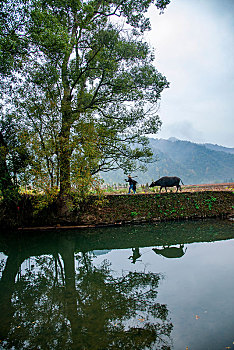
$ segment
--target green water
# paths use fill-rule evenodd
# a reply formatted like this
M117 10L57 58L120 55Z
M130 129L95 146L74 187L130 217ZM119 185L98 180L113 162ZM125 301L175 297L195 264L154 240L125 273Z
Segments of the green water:
M228 221L206 220L207 221L183 222L83 230L79 231L33 232L0 235L1 280L0 285L0 349L83 349L95 350L114 349L134 350L140 349L211 350L234 349L234 234L233 223Z

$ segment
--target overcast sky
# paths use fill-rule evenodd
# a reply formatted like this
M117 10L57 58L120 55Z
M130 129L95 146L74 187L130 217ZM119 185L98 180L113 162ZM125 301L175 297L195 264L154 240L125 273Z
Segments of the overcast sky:
M147 40L155 49L156 58L155 63L157 69L166 76L170 84L170 88L163 91L159 111L160 117L163 123L161 130L156 136L162 138L176 137L180 139L201 143L207 142L234 148L234 0L172 0L170 4L163 15L159 15L158 11L152 7L149 13L153 30L147 34Z

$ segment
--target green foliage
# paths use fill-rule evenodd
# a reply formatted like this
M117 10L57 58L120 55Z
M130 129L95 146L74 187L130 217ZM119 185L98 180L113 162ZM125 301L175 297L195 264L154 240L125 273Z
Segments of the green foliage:
M25 169L29 164L31 159L30 157L30 153L29 149L27 145L29 140L28 132L20 126L16 121L12 115L7 115L5 120L0 120L0 131L4 139L4 142L6 146L7 151L6 158L8 170L16 185L20 177L23 178Z
M58 197L58 189L54 188L47 188L43 193L35 195L32 200L33 206L33 213L35 216L39 213L46 209L56 201Z
M4 200L9 201L17 202L19 196L18 189L18 184L25 181L25 169L29 166L31 158L29 150L27 146L28 136L24 129L20 129L19 126L11 115L8 115L4 120L0 120L0 190L3 196Z
M0 76L4 78L10 75L12 80L14 78L11 71L16 71L20 70L27 57L28 49L28 42L24 30L28 17L27 19L28 10L30 6L29 2L21 0L1 0L0 5ZM3 88L7 81L0 81L0 85L3 84Z
M211 197L205 200L205 204L207 204L210 211L212 208L213 201L214 203L216 200L216 198L212 196Z

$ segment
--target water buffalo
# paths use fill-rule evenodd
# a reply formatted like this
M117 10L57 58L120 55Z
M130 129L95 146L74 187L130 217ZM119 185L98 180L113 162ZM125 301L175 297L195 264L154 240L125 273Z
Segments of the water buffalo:
M187 249L186 247L185 250L183 250L184 246L185 245L181 244L180 247L169 247L171 246L164 247L161 249L156 248L152 248L152 249L155 253L165 257L168 258L178 258L182 257L185 253Z
M171 187L176 186L177 188L177 192L179 188L181 191L181 186L179 185L180 181L184 185L182 181L179 177L171 177L166 176L162 177L156 181L152 182L149 187L160 186L160 193L164 186L167 193L167 187Z

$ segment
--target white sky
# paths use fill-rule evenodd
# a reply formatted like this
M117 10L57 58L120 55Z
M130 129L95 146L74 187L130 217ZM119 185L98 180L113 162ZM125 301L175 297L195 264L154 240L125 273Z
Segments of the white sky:
M161 16L155 8L150 9L149 15L151 20L152 30L147 34L146 38L155 49L156 58L155 63L156 68L165 76L170 83L170 88L163 91L160 105L159 114L163 124L160 132L155 137L163 138L176 137L180 139L201 143L208 142L234 148L234 0L171 0L171 3Z

